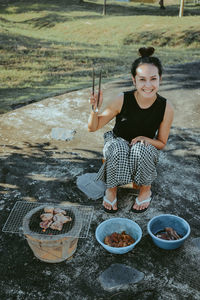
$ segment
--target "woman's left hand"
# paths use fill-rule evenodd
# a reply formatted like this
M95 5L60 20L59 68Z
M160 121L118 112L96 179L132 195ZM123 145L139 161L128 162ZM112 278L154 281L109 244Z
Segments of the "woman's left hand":
M145 144L143 145L148 146L150 144L147 137L141 136L139 136L131 140L130 145L133 145L137 143L137 142L141 142L141 144Z

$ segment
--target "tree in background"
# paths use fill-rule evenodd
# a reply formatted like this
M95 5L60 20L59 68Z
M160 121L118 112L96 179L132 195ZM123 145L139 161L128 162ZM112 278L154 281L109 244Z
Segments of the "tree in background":
M180 6L179 13L179 17L182 17L183 16L184 6L184 0L180 0ZM159 0L160 9L165 9L164 2L164 0ZM106 0L104 0L103 7L103 15L106 15ZM80 5L81 4L84 3L84 0L79 0Z
M159 1L160 9L165 9L164 2L164 0L161 0Z
M106 15L106 0L104 0L103 9L103 15Z
M183 16L184 6L184 0L181 0L180 4L179 17L182 17Z

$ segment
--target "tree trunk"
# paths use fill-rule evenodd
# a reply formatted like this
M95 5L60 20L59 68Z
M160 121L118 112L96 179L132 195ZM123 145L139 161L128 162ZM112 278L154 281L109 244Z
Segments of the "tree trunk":
M165 9L164 2L164 0L161 0L159 1L160 9Z
M103 9L103 15L106 15L106 0L104 0Z
M182 17L183 16L184 6L184 0L179 0L182 2L180 4L179 17Z

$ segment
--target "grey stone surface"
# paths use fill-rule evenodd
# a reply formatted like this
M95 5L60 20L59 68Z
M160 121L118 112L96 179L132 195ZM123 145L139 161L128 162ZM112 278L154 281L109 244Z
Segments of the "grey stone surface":
M77 177L77 182L76 180L77 186L89 199L91 199L96 200L103 197L106 189L106 186L104 182L100 180L96 181L95 178L96 180L97 173L87 173Z
M114 290L115 288L119 288L122 286L126 286L130 284L136 283L140 281L144 278L144 273L141 272L129 266L123 265L125 264L121 264L115 263L117 264L113 264L102 273L99 277L100 282L102 286L105 290Z
M129 185L118 188L118 200L119 210L115 216L130 218L139 224L143 232L142 241L130 252L123 255L114 255L107 252L98 243L95 238L95 229L102 221L114 217L104 212L102 208L102 199L94 201L89 199L85 194L78 189L76 183L77 177L87 173L96 173L100 167L102 162L103 133L113 127L112 123L95 133L87 133L87 120L90 109L88 105L88 97L90 89L83 90L44 100L21 108L0 116L0 229L4 224L16 201L27 201L50 202L62 204L69 203L94 206L94 213L87 239L79 239L77 249L72 258L61 263L51 264L42 262L34 256L24 237L20 235L4 233L0 230L0 299L4 300L61 299L91 300L112 299L146 299L165 300L200 299L199 271L200 263L199 249L192 244L193 239L200 237L200 208L199 203L200 179L200 81L200 62L183 65L179 65L166 68L163 78L160 94L168 98L175 108L175 118L167 146L160 154L157 178L152 186L153 199L149 208L145 213L140 215L129 211L135 200L136 191ZM154 245L147 232L147 223L152 217L164 213L171 213L182 217L187 220L191 227L191 234L182 247L172 251L163 250ZM119 287L114 290L109 291L103 288L98 279L101 274L113 264L124 264L145 274L140 282ZM105 104L120 91L131 88L130 76L126 75L118 80L103 85ZM58 127L77 131L72 141L55 140L51 138L51 130Z
M200 251L200 237L192 239L192 241L193 245L199 249Z

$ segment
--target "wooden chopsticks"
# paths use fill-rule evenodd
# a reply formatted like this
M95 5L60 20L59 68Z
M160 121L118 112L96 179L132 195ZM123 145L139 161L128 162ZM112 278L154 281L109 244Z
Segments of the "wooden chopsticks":
M101 83L102 74L102 70L100 70L99 78L99 82L98 93L97 103L96 107L95 112L98 112L99 101L100 99ZM94 96L95 84L95 71L93 66L92 79L92 93ZM92 108L93 110L93 107Z

